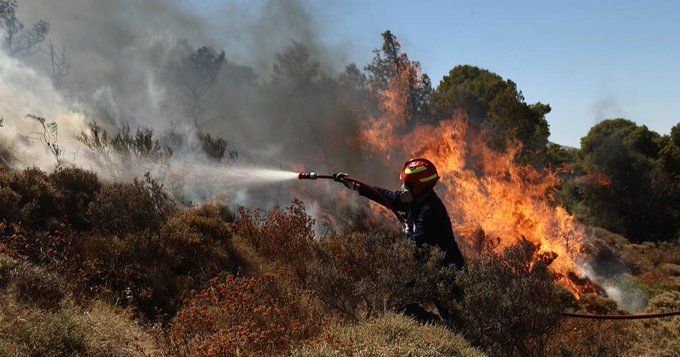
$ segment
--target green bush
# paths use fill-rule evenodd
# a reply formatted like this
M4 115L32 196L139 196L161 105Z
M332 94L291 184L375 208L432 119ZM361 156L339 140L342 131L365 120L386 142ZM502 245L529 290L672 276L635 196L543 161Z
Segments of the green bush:
M464 332L473 342L482 346L494 355L544 355L547 338L560 320L561 313L567 306L568 298L563 289L554 284L554 278L548 267L556 256L550 253L539 253L538 246L525 240L507 248L502 254L487 254L468 263L467 269L460 273L457 280L463 290L462 313L465 323Z

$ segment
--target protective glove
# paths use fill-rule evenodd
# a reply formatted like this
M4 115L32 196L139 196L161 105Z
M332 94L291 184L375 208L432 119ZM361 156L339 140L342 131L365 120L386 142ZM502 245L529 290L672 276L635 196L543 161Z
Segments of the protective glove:
M341 183L348 188L353 190L357 190L358 188L356 184L354 182L346 180L346 177L350 176L347 173L333 173L334 180Z

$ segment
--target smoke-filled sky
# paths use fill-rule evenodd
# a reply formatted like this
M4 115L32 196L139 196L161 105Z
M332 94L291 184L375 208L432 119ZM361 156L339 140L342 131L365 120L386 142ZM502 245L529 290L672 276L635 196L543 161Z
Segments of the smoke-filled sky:
M317 40L347 51L336 54L362 65L371 59L370 50L380 45L379 33L389 28L397 35L412 58L420 61L435 85L457 64L469 64L486 68L518 83L528 102L540 101L552 105L553 111L547 116L551 129L550 140L564 145L577 146L590 127L603 119L625 117L662 134L668 133L673 125L680 121L680 2L673 0L638 1L634 0L578 1L512 1L442 0L421 2L397 0L364 1L356 0L337 1L306 1L305 5L317 33ZM263 8L264 1L235 1L213 0L204 1L174 0L200 14L223 14L250 4L249 14L256 16ZM211 28L223 28L221 16L214 16L210 22ZM214 38L218 40L224 35L218 31Z
M19 16L28 24L41 17L52 24L50 39L67 47L72 63L70 86L97 84L92 90L100 106L109 106L106 115L117 117L119 121L129 120L124 108L145 109L149 118L158 117L158 105L153 99L163 96L149 79L149 68L159 68L173 55L170 44L177 39L186 39L193 48L206 44L225 51L228 61L253 67L262 76L269 72L276 54L296 40L307 45L324 69L340 71L347 63L356 62L361 68L371 60L371 50L381 45L380 32L389 29L397 36L412 59L419 60L435 86L450 69L459 64L470 64L486 68L518 83L527 101L549 103L554 110L548 116L551 132L550 140L565 145L576 146L592 125L606 118L625 117L665 135L680 118L680 17L680 1L587 1L565 2L525 1L516 2L494 1L362 1L354 0L325 2L306 0L295 1L155 0L136 1L72 0L49 1L21 0ZM140 86L150 95L138 95ZM100 83L118 83L107 88Z

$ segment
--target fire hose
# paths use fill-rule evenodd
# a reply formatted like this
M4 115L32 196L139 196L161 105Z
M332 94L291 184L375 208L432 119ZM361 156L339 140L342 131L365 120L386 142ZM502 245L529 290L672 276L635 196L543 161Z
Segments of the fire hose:
M669 317L676 316L680 316L680 311L675 311L673 312L660 313L648 314L626 315L611 315L591 314L587 314L564 312L562 314L563 317L572 318L588 319L599 320L628 320L647 319Z
M591 314L564 312L560 315L567 318L573 318L597 320L628 320L647 319L680 316L680 311L649 314L625 315L613 315ZM351 177L345 176L342 180L359 185L372 193L375 197L379 198L382 204L393 212L393 213L401 223L405 222L404 218L396 209L392 203L381 193L371 186ZM327 174L318 174L315 172L311 172L307 173L299 173L298 178L314 180L319 179L327 179L336 180L336 174L329 175Z
M349 176L345 176L342 180L356 184L372 193L376 197L382 202L379 202L389 209L402 224L405 223L405 219L397 210L391 202L382 194L373 187L362 182ZM315 172L311 172L307 173L299 173L298 178L301 179L308 179L312 180L321 179L329 179L336 180L336 174L329 175L327 174L318 174Z

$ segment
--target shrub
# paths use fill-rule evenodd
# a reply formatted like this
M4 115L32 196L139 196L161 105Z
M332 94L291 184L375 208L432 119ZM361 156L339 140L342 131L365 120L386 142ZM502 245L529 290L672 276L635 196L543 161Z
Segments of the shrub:
M298 200L294 200L292 205L283 210L277 205L266 215L260 210L252 210L240 209L240 218L235 227L236 231L253 246L256 252L266 258L281 263L282 275L287 275L291 278L304 283L308 273L307 269L308 261L313 252L314 229L313 231L314 220L306 214L304 204Z
M576 319L563 319L556 327L549 340L544 355L551 356L575 357L580 356L591 356L612 357L625 356L632 346L634 335L631 329L631 322L627 321L600 321ZM633 356L639 356L639 354L633 354Z
M43 309L50 310L56 310L65 296L65 291L64 284L60 277L40 267L29 264L23 264L16 268L12 274L12 285L18 297L23 301L29 302Z
M0 288L5 288L11 280L11 276L14 269L20 265L20 261L17 260L9 256L0 253Z
M95 235L84 237L78 250L80 254L78 263L72 264L69 274L82 292L107 299L113 303L136 308L146 318L153 321L160 319L167 320L175 314L179 303L178 298L177 276L173 272L169 263L170 259L159 245L158 237L152 238L139 234L129 234L122 237Z
M63 198L49 178L44 172L36 168L30 168L22 171L13 170L0 173L0 194L8 206L0 208L0 220L9 223L20 223L34 231L46 229L63 218L62 207Z
M647 355L666 356L676 355L680 349L680 316L664 318L640 320L636 321L633 327L635 334L634 343L629 351L631 356ZM661 313L675 311L680 311L680 292L676 291L670 291L661 294L653 298L649 303L644 313Z
M192 289L202 289L206 287L209 280L225 272L235 273L240 265L241 260L232 247L231 242L232 233L226 222L234 219L230 213L223 208L210 205L206 205L199 208L185 211L171 218L161 230L161 245L175 274L184 282L180 288L186 294Z
M449 279L449 283L453 283L451 270L442 268L443 253L436 249L425 248L418 250L413 242L405 240L400 232L389 232L375 230L365 233L355 233L341 236L335 235L320 241L314 257L310 262L307 287L328 307L352 319L370 318L374 313L381 313L391 310L402 310L407 304L432 302L437 299L437 285Z
M66 220L75 230L83 230L89 228L86 214L89 203L93 200L101 185L96 175L92 172L76 168L60 168L49 176L49 177L60 196L64 200L62 204Z
M161 227L175 210L174 205L161 186L147 173L144 180L135 180L133 184L124 184L116 183L103 186L94 200L89 204L88 215L95 229L100 232L122 236L126 234L144 232L151 235L157 234Z
M556 256L551 253L539 253L538 246L525 240L507 248L501 255L486 254L478 259L469 262L466 270L460 273L457 280L463 290L462 313L466 323L464 332L471 340L497 355L511 355L516 352L522 355L543 355L548 334L555 328L566 305L562 290L554 284L554 278L548 267Z
M221 161L225 156L225 154L228 154L230 160L234 160L238 157L238 153L235 151L226 152L227 142L223 139L215 136L215 138L208 133L205 134L199 133L198 138L201 144L201 147L204 153L209 157L217 161Z
M484 356L484 354L469 345L463 337L441 326L427 325L422 325L402 315L388 314L358 324L330 327L321 339L296 350L291 355L299 357L326 356L411 356L415 357L422 356L434 357L439 356Z
M280 354L293 348L314 334L318 327L318 320L314 323L299 309L299 305L292 302L277 286L272 276L262 276L254 278L238 278L230 276L222 283L214 282L212 286L199 294L173 319L168 336L167 353L177 355L221 356L226 355L256 356L266 354Z
M201 273L210 277L214 277L214 273L222 270L226 267L231 267L229 254L230 248L229 243L232 233L226 223L225 218L219 208L215 206L206 205L199 208L182 212L171 218L161 230L161 242L168 250L168 254L172 258L175 269L178 274L196 274Z

